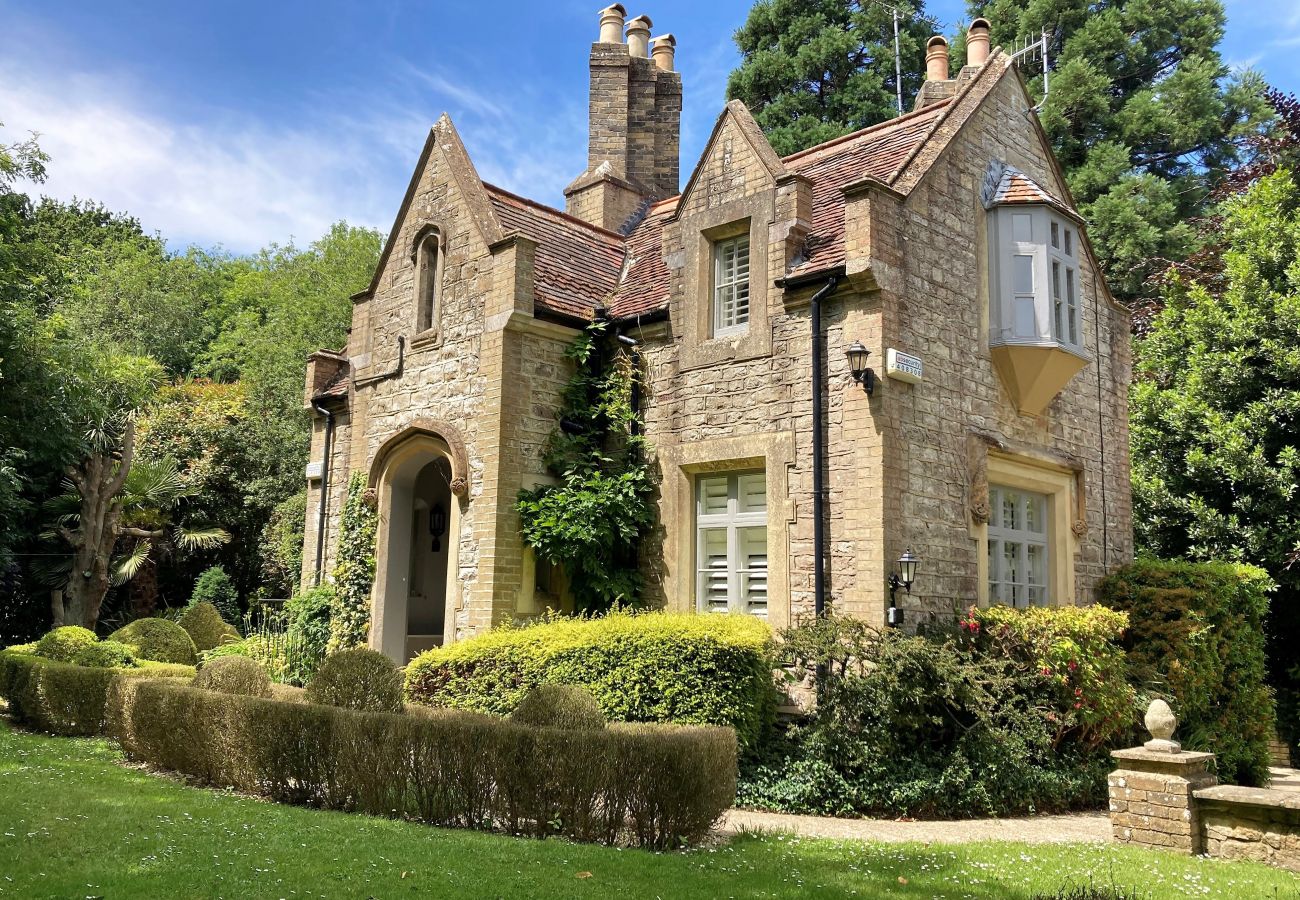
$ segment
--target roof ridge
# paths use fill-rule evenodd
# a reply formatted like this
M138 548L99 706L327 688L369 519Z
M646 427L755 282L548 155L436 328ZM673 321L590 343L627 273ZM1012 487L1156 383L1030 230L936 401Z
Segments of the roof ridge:
M611 238L621 244L625 239L625 235L602 227L540 202L517 194L499 186L484 181L483 185L489 192L517 202L540 212L556 217L565 222L583 227L599 236Z
M925 115L932 114L951 103L951 97L937 102L922 108L821 143L781 158L783 162L802 161L803 157L810 156L816 153L872 134L879 131L886 131L895 126L908 123Z

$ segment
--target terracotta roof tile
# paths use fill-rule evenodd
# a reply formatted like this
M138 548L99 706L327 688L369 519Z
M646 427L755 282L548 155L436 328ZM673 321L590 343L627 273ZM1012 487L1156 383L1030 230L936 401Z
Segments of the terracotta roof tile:
M786 167L813 180L813 214L807 261L791 271L806 272L830 268L844 263L844 187L870 176L888 183L906 161L915 147L925 139L940 112L947 107L949 101L941 101L911 114L872 127L785 158Z
M344 397L348 396L350 384L350 372L346 366L316 395L316 398L337 397Z
M626 242L628 263L625 274L610 308L611 315L617 318L631 318L664 308L669 300L669 272L663 260L662 233L664 224L676 210L678 197L653 205L643 219L629 235Z
M1077 215L1065 201L1057 197L1039 185L1026 174L1009 166L1005 166L988 206L1027 204L1047 204L1065 212L1076 219Z
M485 185L495 212L505 232L517 231L537 243L534 303L540 308L571 317L589 319L595 306L606 302L617 286L624 258L623 238L559 211L526 199L489 184Z

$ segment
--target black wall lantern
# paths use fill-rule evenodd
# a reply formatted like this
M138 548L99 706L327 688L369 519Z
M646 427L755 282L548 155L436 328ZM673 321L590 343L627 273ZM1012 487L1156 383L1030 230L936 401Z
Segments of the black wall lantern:
M888 582L890 598L887 620L887 624L891 627L898 627L902 625L904 620L903 611L896 606L895 595L898 588L903 586L909 595L914 580L919 559L909 547L898 560L898 571L890 574Z
M863 386L868 396L872 396L874 391L875 377L874 371L867 366L867 362L870 352L860 341L855 340L846 350L850 371L855 381Z

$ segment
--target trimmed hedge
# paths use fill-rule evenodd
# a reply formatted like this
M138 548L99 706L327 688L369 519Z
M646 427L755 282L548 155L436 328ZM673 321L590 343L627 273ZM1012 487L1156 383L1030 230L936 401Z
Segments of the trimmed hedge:
M80 651L95 644L98 640L93 631L79 626L61 626L53 629L38 640L35 645L35 654L47 659L63 662L71 662L73 657Z
M9 704L10 713L18 720L43 730L62 735L95 735L104 731L107 723L112 717L110 700L116 683L144 678L188 678L194 675L193 667L162 664L144 664L137 668L93 668L55 661L12 651L0 651L0 694Z
M246 696L267 697L271 696L271 680L264 668L258 663L250 658L238 656L229 656L206 662L192 682L196 688Z
M593 696L585 688L569 685L542 685L529 692L510 716L510 720L523 725L572 729L604 729L608 724Z
M175 622L159 618L141 618L112 633L109 638L132 647L139 658L153 661L193 666L198 662L198 656L194 642L183 628Z
M1265 571L1251 566L1228 563L1198 563L1142 559L1103 579L1098 588L1100 603L1129 614L1130 626L1125 642L1131 679L1141 693L1166 698L1180 721L1176 737L1190 750L1214 752L1221 781L1255 786L1268 782L1269 743L1275 728L1275 704L1266 680L1264 623L1268 612L1268 592L1275 586Z
M176 622L193 640L196 650L201 653L212 649L222 644L241 640L241 636L237 629L225 621L216 606L209 602L196 602L187 607Z
M774 720L775 694L772 677L772 632L766 624L750 616L618 612L596 619L553 619L523 626L506 627L420 655L407 666L406 694L412 702L509 716L530 690L542 684L572 684L588 689L609 721L725 725L733 727L743 748L755 747Z
M80 648L73 656L70 662L79 666L97 668L135 668L138 664L130 647L117 641L106 640Z
M161 681L139 683L117 729L128 755L208 781L284 802L418 820L444 826L496 829L539 836L559 834L577 840L660 848L700 840L734 798L736 741L730 728L623 725L593 732L531 727L472 713L428 709L400 715L221 694Z
M402 674L386 655L371 649L358 647L328 655L306 688L306 697L309 702L358 710L389 712L400 712L403 705Z

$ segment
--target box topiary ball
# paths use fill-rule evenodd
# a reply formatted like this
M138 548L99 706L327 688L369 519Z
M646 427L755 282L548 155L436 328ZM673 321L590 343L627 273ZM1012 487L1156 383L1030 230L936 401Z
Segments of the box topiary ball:
M143 618L131 623L110 635L110 640L119 641L133 648L137 658L161 662L194 665L197 661L197 652L194 642L186 631L174 622L158 618Z
M111 639L81 647L73 656L71 662L80 666L92 668L134 668L138 665L131 648L127 645Z
M600 730L606 728L607 720L594 697L589 691L579 685L547 684L539 686L528 692L510 716L511 720L520 724L537 727L550 727L577 730Z
M381 653L367 648L356 648L328 655L306 688L306 696L309 702L357 710L399 712L403 709L403 683L400 671L394 663Z
M238 631L224 620L216 607L208 601L190 604L176 621L190 636L199 652L210 650L224 643L240 641L241 637Z
M92 631L78 626L64 626L53 629L37 641L35 654L44 658L62 662L71 662L78 651L96 643L98 639Z
M211 660L203 665L192 682L195 687L228 694L258 697L270 697L272 692L270 676L256 660L241 656L227 656Z

